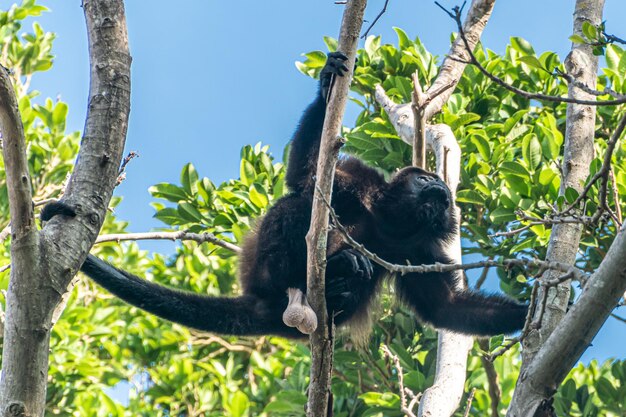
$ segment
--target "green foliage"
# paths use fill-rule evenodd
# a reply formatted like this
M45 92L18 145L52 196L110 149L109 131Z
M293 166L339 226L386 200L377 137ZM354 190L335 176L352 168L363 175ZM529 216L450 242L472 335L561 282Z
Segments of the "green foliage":
M253 218L263 214L274 200L282 196L285 191L283 163L274 164L272 156L267 153L269 147L258 144L253 147L249 146L244 147L241 152L240 179L227 181L217 187L207 178L200 178L193 165L187 164L181 172L181 185L163 183L150 187L150 193L155 197L176 204L175 207L158 202L152 204L157 210L155 217L170 226L176 226L196 232L211 231L224 237L231 234L236 242L241 242L245 233L249 230Z
M184 329L122 303L87 280L78 281L68 305L52 331L47 416L303 416L309 367L308 347L271 336L255 339L220 338ZM495 257L525 254L541 257L551 230L537 225L513 238L492 238L490 234L519 226L518 208L529 216L542 217L557 199L565 106L530 102L496 86L470 66L438 120L451 126L459 139L464 156L458 201L463 207L463 235L472 244L465 250ZM393 303L393 289L385 289L371 334L356 339L340 334L335 357L333 385L335 416L400 416L397 370L381 353L382 343L400 358L405 386L417 394L433 383L436 355L436 333L420 326L411 312ZM267 148L259 144L242 149L239 178L217 185L199 175L191 163L183 167L179 184L162 183L151 187L156 215L166 228L210 232L238 244L254 222L285 191L283 164L274 162ZM0 14L0 37L7 50L5 66L12 68L28 145L35 201L59 196L78 149L79 133L65 133L66 104L47 99L42 106L34 103L37 93L26 91L32 73L48 69L52 63L50 49L54 36L34 24L32 33L23 33L21 20L46 10L31 0ZM356 154L388 174L410 162L410 148L398 138L387 117L373 100L373 87L380 82L395 101L410 101L410 75L417 69L425 86L437 75L437 61L418 39L412 40L397 28L398 46L383 44L380 37L370 37L359 54L353 90L359 96L352 99L363 109L354 128L348 130L346 151ZM98 244L95 254L155 282L208 295L226 295L237 291L235 259L230 252L209 244L180 243L172 256L149 255L135 244ZM558 415L611 416L624 414L626 367L623 362L591 364L574 368L554 399ZM476 55L490 71L519 87L551 94L563 94L566 87L550 74L561 65L555 53L547 52L537 56L529 42L514 37L503 56L478 48ZM487 415L490 405L486 375L476 347L469 360L466 389L476 389L471 415ZM619 46L606 46L607 65L598 83L624 93L626 54ZM508 405L519 370L518 352L514 349L495 361L503 394L500 412ZM585 235L581 265L590 268L597 266L615 231L606 225L598 233ZM608 135L625 108L598 108L598 141L592 173L598 169ZM498 271L503 289L523 298L527 279L515 271ZM626 195L626 150L620 146L615 155L616 186L620 196ZM315 77L324 64L325 53L309 52L297 67L304 73ZM0 163L0 230L9 223L4 166ZM103 227L103 233L124 233L128 224L110 214ZM9 262L8 241L0 249L0 266ZM113 386L130 394L122 403L114 399ZM0 274L0 288L8 287L8 271ZM501 345L503 337L495 337L490 344L491 351ZM324 38L329 50L336 50L336 40ZM576 196L569 191L565 197L569 202Z

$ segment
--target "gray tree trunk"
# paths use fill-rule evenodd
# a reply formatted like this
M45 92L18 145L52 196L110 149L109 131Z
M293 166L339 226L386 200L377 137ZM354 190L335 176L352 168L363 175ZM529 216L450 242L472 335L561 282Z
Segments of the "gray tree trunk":
M332 324L329 326L325 297L325 274L329 209L323 200L330 202L335 167L341 142L338 140L352 77L358 41L367 0L349 0L346 5L341 24L338 49L349 57L345 65L349 68L345 75L335 79L323 126L316 174L315 195L313 203L310 228L306 236L307 250L307 298L317 315L318 328L310 335L311 351L310 381L307 408L307 417L322 417L333 414L328 410L330 392L334 342Z
M91 78L87 118L78 160L68 185L64 200L76 207L78 215L75 219L55 218L41 231L37 231L33 214L23 131L13 91L7 78L0 76L0 110L11 215L12 234L11 255L11 274L7 300L3 355L3 376L0 386L0 416L44 416L51 322L54 310L67 290L68 285L85 258L101 227L115 184L124 146L130 107L130 62L123 2L119 0L94 0L83 2L89 38L89 50L91 61Z
M566 281L557 286L548 289L547 302L540 329L531 331L524 341L523 365L508 416L523 416L530 415L541 406L543 400L549 398L547 392L555 390L561 381L557 379L555 387L535 386L533 402L529 397L530 382L527 378L532 369L537 369L533 362L536 356L548 349L546 342L557 328L565 315L570 295L570 281ZM594 155L595 121L595 107L575 104L569 104L567 108L565 143L562 168L563 174L560 195L564 195L567 188L571 187L580 192L589 173L589 167ZM574 263L578 249L583 226L576 224L556 224L552 229L546 260L570 264ZM578 81L594 89L597 78L598 58L593 55L591 46L584 44L573 44L572 49L565 62L566 71ZM585 21L595 25L601 24L604 0L577 0L574 12L573 34L582 35L582 26ZM568 97L592 101L595 97L571 85L568 92ZM548 273L546 279L556 278L555 273ZM542 299L543 288L537 299Z

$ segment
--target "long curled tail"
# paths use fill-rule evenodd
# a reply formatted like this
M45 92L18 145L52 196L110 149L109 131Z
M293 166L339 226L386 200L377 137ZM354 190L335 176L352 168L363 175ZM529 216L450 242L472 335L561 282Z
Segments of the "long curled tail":
M254 295L245 295L237 297L211 297L173 289L149 282L109 264L92 255L88 255L87 259L81 267L81 271L110 292L126 302L165 319L194 329L227 335L241 335L246 336L271 334L289 337L303 337L300 332L283 324L281 316L286 305L271 305L264 300Z

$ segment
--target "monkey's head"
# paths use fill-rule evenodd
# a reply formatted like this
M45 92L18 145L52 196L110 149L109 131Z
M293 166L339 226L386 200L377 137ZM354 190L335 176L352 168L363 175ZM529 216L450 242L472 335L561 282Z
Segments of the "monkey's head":
M437 175L415 167L407 167L398 172L391 180L374 204L374 211L378 221L384 232L406 238L418 235L423 238L428 239L447 238L455 229L454 211L452 207L452 194L446 185Z

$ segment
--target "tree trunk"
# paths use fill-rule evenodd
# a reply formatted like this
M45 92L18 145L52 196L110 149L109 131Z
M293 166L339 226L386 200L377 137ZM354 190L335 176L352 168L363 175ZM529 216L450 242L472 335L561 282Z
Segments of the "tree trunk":
M325 271L329 210L324 201L330 202L335 167L341 142L338 140L354 67L357 45L367 0L349 0L343 15L338 46L338 50L347 55L349 59L345 64L349 69L345 75L335 79L325 117L316 172L315 197L313 203L310 229L306 236L307 248L307 299L317 315L318 323L317 329L310 335L311 351L311 360L310 381L307 408L307 417L319 417L332 415L329 404L333 354L333 325L327 314L325 295Z
M524 340L523 363L515 394L508 415L513 416L522 416L531 415L540 405L541 400L537 398L530 402L528 396L528 384L525 380L536 356L546 348L545 343L564 318L570 296L570 280L548 289L546 306L540 329L531 331ZM562 168L563 176L561 184L560 195L564 195L567 188L573 188L580 192L589 173L589 167L593 158L595 130L595 107L575 104L569 104L567 108L565 143ZM561 223L553 226L545 260L570 264L574 263L579 246L582 229L582 225ZM596 84L597 77L598 57L594 56L590 45L574 43L565 63L567 72L577 81L593 88ZM577 0L575 5L573 34L582 35L582 28L584 21L596 25L601 24L604 0ZM593 96L577 88L570 83L568 97L593 101ZM547 398L554 393L546 394L545 387L534 387ZM547 272L546 279L556 278L555 272ZM540 301L543 297L542 292L546 289L541 289L538 295ZM549 387L548 391L556 389L558 385Z
M130 62L123 2L119 0L94 0L83 2L89 37L89 49L91 60L91 78L89 104L83 140L74 172L70 179L64 200L75 207L78 215L72 219L61 216L50 221L43 230L37 232L34 220L23 133L13 90L7 97L7 79L0 76L0 93L4 96L0 102L2 117L2 132L5 142L4 151L10 202L12 233L11 256L11 276L7 297L3 355L3 377L0 383L0 416L44 416L51 322L54 311L70 282L89 251L101 227L115 184L125 140L130 104ZM7 110L14 113L13 117L5 118Z

